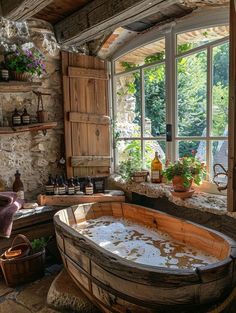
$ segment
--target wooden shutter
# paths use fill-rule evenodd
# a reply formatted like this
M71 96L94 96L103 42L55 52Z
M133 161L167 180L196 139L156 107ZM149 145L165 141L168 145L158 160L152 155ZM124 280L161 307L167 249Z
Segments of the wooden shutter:
M106 62L98 58L72 53L62 52L62 68L63 80L64 102L64 116L66 157L67 177L78 176L82 177L87 176L108 176L110 172L110 164L111 160L110 153L110 122L108 100L108 74Z

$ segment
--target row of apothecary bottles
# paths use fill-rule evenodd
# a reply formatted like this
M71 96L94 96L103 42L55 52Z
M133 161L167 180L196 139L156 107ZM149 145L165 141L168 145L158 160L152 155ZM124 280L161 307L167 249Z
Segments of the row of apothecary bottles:
M94 186L92 182L90 177L87 177L87 181L84 187L84 193L81 189L81 185L80 185L78 177L74 178L70 178L67 180L62 176L56 176L54 180L51 174L50 174L48 180L48 181L45 186L45 190L47 195L67 195L65 194L72 195L80 195L85 193L87 195L92 195L94 192Z
M13 114L12 115L12 124L13 126L28 125L30 124L30 116L27 111L25 107L23 113L24 114L20 114L17 109L15 109Z

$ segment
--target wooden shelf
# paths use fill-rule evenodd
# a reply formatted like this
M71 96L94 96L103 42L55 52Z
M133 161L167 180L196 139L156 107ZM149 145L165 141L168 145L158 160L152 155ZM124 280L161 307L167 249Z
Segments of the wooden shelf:
M106 194L100 193L96 193L98 194L88 195L44 195L40 194L38 197L37 202L38 200L39 205L43 205L67 206L65 207L72 205L88 203L95 202L125 202L125 196Z
M19 92L19 93L24 92L29 92L42 86L42 83L40 82L33 82L15 81L10 81L8 82L0 82L0 93L4 93Z
M33 131L44 130L42 131L49 129L54 128L58 125L57 124L56 122L48 122L46 123L40 123L32 124L25 126L20 126L4 127L0 127L0 135L3 134L11 134L25 132Z

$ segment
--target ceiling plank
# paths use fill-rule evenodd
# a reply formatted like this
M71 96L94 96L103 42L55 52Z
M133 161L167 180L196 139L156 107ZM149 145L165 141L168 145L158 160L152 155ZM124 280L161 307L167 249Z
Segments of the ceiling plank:
M178 0L121 0L117 1L109 0L94 0L83 8L57 23L54 27L58 42L61 44L72 45L72 44L81 45L92 40L98 36L100 36L105 32L112 31L119 26L123 26L148 16L160 10L178 2Z
M5 0L1 0L2 16L9 19L17 21L22 20L24 20L36 14L53 1L54 0Z

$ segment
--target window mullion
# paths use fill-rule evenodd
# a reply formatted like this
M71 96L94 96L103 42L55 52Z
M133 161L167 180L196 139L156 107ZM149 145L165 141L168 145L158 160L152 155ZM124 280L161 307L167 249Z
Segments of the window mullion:
M144 75L144 71L141 67L140 71L141 83L140 81L141 87L140 85L141 91L141 156L142 166L145 167L144 161L145 151L144 140L145 122L145 88Z
M210 45L207 50L207 121L206 136L208 140L207 139L206 146L206 160L207 172L209 176L208 179L210 176L210 169L212 168L211 151L211 144L209 140L211 136L212 116L212 78L213 74L212 59L212 48Z

